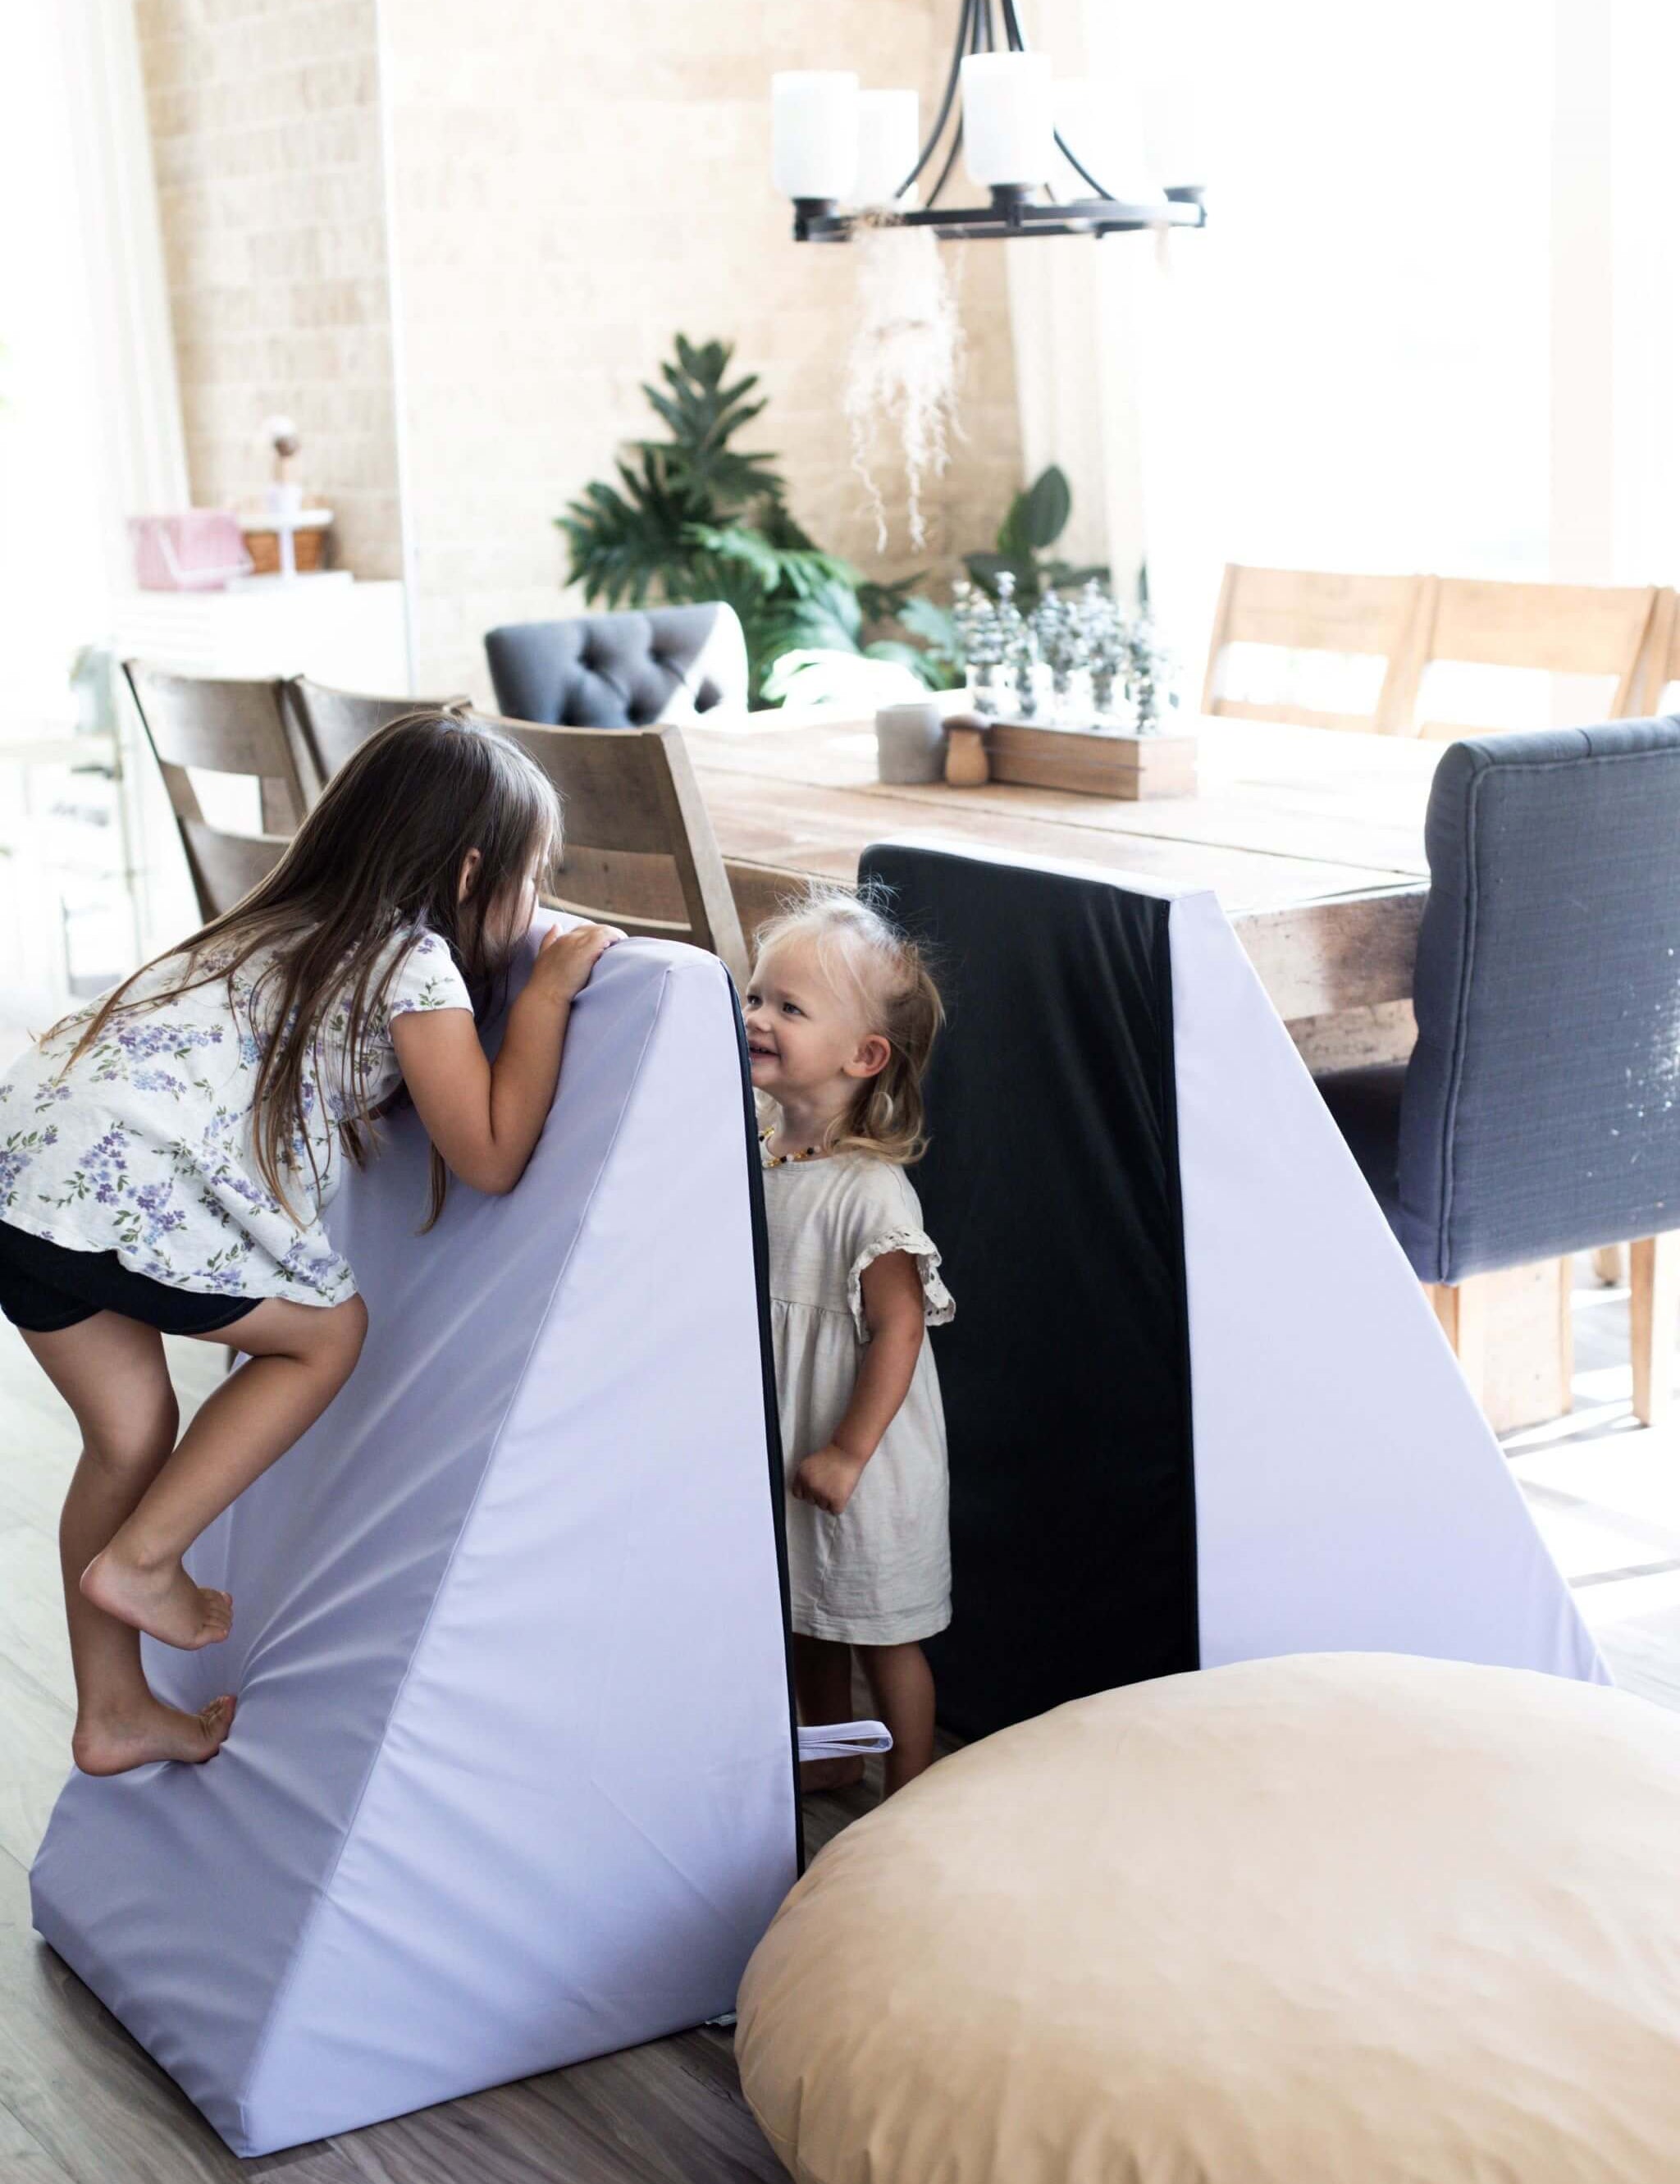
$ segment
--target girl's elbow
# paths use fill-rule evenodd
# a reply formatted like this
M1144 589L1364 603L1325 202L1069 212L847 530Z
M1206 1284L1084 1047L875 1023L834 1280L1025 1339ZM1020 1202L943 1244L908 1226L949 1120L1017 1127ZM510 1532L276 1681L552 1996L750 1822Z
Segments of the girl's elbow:
M482 1195L500 1197L509 1194L521 1178L525 1162L515 1167L504 1158L498 1158L492 1153L476 1159L451 1162L451 1171L457 1181Z
M512 1193L522 1180L529 1167L535 1148L531 1147L511 1162L504 1159L498 1162L495 1178L491 1187L491 1195L503 1196Z

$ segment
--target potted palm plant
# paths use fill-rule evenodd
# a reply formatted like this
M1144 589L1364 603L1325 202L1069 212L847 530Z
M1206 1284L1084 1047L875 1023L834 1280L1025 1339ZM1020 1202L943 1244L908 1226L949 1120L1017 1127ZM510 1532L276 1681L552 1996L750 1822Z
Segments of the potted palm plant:
M765 408L756 374L732 377L732 345L715 340L698 345L678 335L674 354L643 391L666 432L664 437L635 440L617 460L615 482L592 482L556 521L570 552L568 576L591 604L616 608L721 600L734 607L746 634L753 704L761 703L776 663L791 653L831 650L912 666L919 648L868 638L866 629L901 606L909 587L871 586L846 560L821 549L793 517L775 454L744 451L735 443Z

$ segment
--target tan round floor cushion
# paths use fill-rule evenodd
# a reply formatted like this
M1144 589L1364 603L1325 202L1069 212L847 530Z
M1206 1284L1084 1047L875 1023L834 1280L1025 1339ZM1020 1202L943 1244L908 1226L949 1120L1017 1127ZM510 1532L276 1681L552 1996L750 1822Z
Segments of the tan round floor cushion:
M1680 2176L1680 1718L1633 1696L1528 1673L1377 1655L1309 1655L1181 1675L1078 1702L964 1750L836 1840L792 1892L748 1966L740 1993L737 2053L746 2098L799 2184L1674 2184Z

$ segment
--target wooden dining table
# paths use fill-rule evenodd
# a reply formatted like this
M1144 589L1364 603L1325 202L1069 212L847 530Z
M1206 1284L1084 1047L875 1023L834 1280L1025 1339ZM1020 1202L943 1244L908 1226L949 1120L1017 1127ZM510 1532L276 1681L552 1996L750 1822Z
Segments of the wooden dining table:
M804 879L854 883L863 849L887 838L1074 865L1165 887L1214 889L1308 1067L1316 1071L1405 1058L1415 1039L1411 981L1427 873L1422 834L1431 784L1444 745L1401 737L1197 716L1181 723L1198 741L1195 794L1138 803L998 783L976 788L884 785L878 781L873 719L783 710L684 728L684 736L748 936ZM1489 1420L1501 1431L1555 1417L1566 1372L1552 1268L1542 1265L1488 1275L1488 1351L1480 1392Z
M1394 737L1201 716L1180 724L1197 739L1197 786L1193 794L1135 802L1025 786L884 785L877 779L874 722L834 713L770 712L685 729L685 738L748 933L802 879L854 882L860 853L870 843L910 838L941 847L1065 862L1173 888L1210 888L1217 894L1278 1011L1315 1068L1403 1056L1411 1044L1411 969L1427 878L1422 824L1439 746Z

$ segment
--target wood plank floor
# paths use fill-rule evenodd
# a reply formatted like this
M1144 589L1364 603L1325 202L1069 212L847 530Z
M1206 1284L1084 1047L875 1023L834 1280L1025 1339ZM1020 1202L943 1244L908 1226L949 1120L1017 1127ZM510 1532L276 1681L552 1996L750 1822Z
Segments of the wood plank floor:
M727 2031L703 2029L249 2164L231 2155L173 2085L30 1930L25 1873L67 1766L72 1702L53 1544L58 1504L75 1451L66 1418L9 1329L0 1331L0 1702L6 1733L0 1775L0 2184L197 2184L273 2174L292 2184L690 2184L781 2179L782 2173L742 2101ZM1516 1472L1622 1683L1657 1702L1680 1709L1680 1432L1647 1433L1630 1419L1625 1292L1598 1288L1583 1272L1577 1292L1577 1410L1570 1418L1512 1438L1507 1446ZM807 1800L808 1836L812 1852L874 1802L874 1789ZM195 1345L171 1345L185 1408L214 1382L220 1358Z

